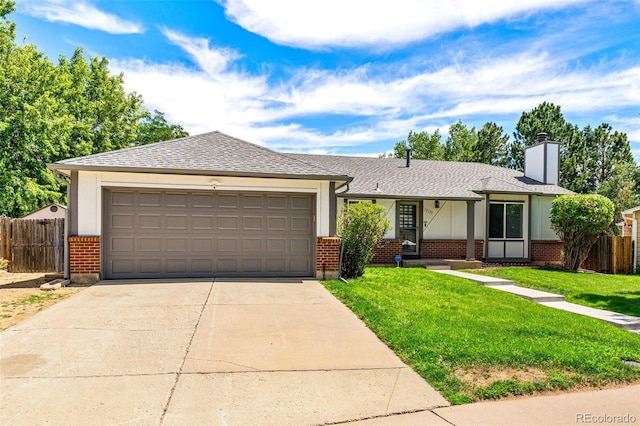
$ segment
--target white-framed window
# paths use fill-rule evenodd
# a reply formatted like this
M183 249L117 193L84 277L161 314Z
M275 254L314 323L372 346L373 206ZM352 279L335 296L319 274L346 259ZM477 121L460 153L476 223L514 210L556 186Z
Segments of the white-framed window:
M489 239L513 239L522 240L524 237L524 202L495 202L491 201L489 207Z

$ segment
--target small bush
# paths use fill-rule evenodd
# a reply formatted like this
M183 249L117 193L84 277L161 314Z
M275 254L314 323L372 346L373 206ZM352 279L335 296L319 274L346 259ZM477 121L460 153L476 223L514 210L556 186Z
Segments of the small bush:
M9 264L9 260L2 258L0 258L0 270L5 270L7 269Z
M378 204L365 202L361 202L342 207L339 223L339 232L343 240L343 255L341 275L346 278L356 278L363 275L365 266L369 264L381 239L390 228L390 220L385 218L386 209Z
M553 229L563 241L564 254L563 259L563 264L566 269L577 270L588 255L591 248L599 236L610 228L614 218L615 205L609 199L603 196L594 194L578 194L574 195L564 195L557 198L553 201L550 215L550 219Z

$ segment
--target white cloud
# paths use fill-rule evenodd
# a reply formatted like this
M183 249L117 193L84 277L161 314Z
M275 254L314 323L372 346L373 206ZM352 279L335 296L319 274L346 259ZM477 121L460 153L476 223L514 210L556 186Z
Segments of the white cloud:
M227 17L246 29L279 44L315 49L320 49L332 46L363 46L381 49L425 39L436 34L463 27L472 27L547 9L558 9L590 0L539 0L517 1L491 0L480 1L476 0L396 0L392 2L377 0L309 0L305 1L285 0L218 0L225 9Z
M70 0L24 0L19 2L20 11L33 16L53 22L65 22L91 29L101 30L113 34L123 34L142 33L144 29L141 24L123 19L111 14L100 10L91 4L82 0L78 1Z
M410 129L434 131L439 125L443 130L459 118L504 115L517 115L547 100L561 106L564 112L573 114L620 110L640 105L640 66L612 71L606 68L594 67L573 71L565 69L566 58L534 52L462 61L435 70L409 69L399 76L388 73L381 66L369 65L338 73L319 69L298 69L272 83L268 75L255 75L242 71L237 62L243 57L235 50L210 45L209 40L191 37L164 28L166 39L182 49L194 60L195 68L180 64L161 64L135 60L111 60L114 71L124 71L126 88L141 93L150 108L164 111L170 121L179 122L193 134L214 130L218 130L275 148L296 151L332 151L347 147L403 138ZM343 115L359 117L357 125L333 126L333 130L323 131L304 125L306 118L326 119L327 115L335 116L338 123Z
M237 52L231 49L221 48L210 48L208 39L201 38L192 38L178 32L163 28L162 32L169 42L178 46L190 55L202 69L210 76L214 78L217 74L225 72L230 64L241 57Z

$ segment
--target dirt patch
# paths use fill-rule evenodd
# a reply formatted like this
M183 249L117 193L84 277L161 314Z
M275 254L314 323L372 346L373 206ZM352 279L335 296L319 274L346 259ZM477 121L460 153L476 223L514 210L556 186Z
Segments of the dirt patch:
M0 330L3 330L16 324L26 319L40 311L59 302L72 295L81 291L84 287L66 287L55 290L44 291L39 289L40 285L45 282L43 273L11 273L4 271L0 271Z
M501 369L459 369L454 372L455 376L469 385L471 394L475 389L485 388L497 381L501 381L515 379L521 382L530 382L535 383L542 382L548 379L548 375L545 371L535 368L518 369L510 368L503 368ZM640 379L627 382L614 382L598 385L586 383L578 383L568 389L560 389L538 390L520 395L506 395L499 398L501 400L512 400L528 398L535 396L545 396L594 391L618 388L640 384ZM564 372L568 377L574 373L568 372Z
M522 382L540 382L545 380L549 377L546 372L540 369L532 368L522 369L504 368L502 369L480 369L458 370L454 373L457 378L467 383L473 388L480 388L488 386L497 381L515 379Z

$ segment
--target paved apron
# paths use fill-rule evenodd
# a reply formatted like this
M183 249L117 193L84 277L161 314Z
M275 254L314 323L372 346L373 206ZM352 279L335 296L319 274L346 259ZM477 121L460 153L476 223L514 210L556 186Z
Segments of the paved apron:
M210 424L296 424L320 424L370 418L447 406L447 402L422 379L404 364L358 319L316 281L270 281L155 280L151 281L114 281L99 283L11 328L0 333L0 422L4 424Z

